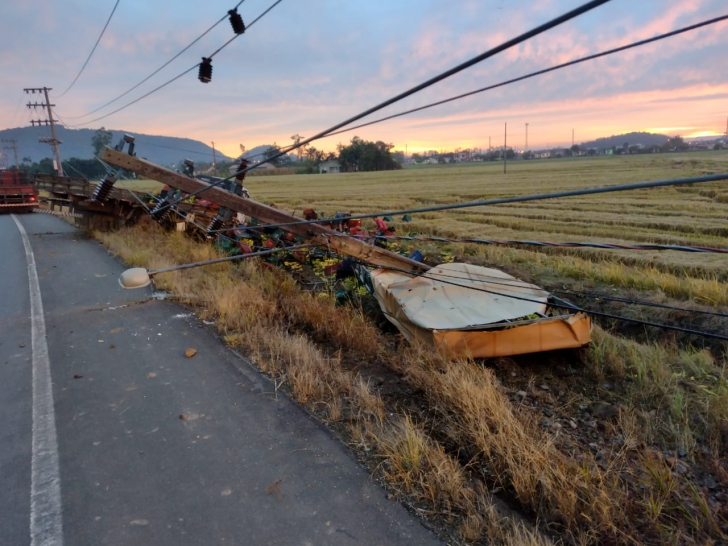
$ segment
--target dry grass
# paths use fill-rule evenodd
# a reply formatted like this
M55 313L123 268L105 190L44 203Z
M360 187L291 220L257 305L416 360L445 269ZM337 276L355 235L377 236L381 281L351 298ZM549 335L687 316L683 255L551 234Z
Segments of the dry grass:
M718 476L724 466L728 398L723 365L702 352L679 350L674 346L641 344L598 331L587 357L587 372L597 378L613 378L625 383L624 406L614 427L624 439L621 447L607 454L606 464L598 464L588 451L579 461L560 451L552 434L542 431L532 417L513 404L493 371L471 361L448 363L416 346L397 352L358 309L336 307L331 300L303 293L287 275L263 270L248 262L182 271L159 278L160 285L182 296L204 318L213 319L229 344L241 347L256 365L300 402L325 420L347 429L349 442L367 456L377 459L379 472L403 497L424 505L423 514L451 522L463 543L547 544L549 540L513 515L502 515L492 496L494 490L510 498L532 524L537 520L569 542L582 544L627 543L700 543L720 535L720 513L708 502L702 489L684 475L677 479L674 465L645 444L659 442L670 448L685 448L691 457L710 457ZM214 249L156 229L138 229L97 235L129 264L158 267L213 257ZM414 413L383 398L361 369L374 360L387 367L419 394L425 406L424 413ZM599 263L586 258L542 254L539 267L554 267L554 276L567 274L557 268L568 260ZM715 301L706 285L694 284L683 286L685 296ZM637 266L626 274L636 280L650 276ZM651 410L657 410L658 419L648 420ZM511 265L529 266L513 257ZM690 282L708 281L695 277Z

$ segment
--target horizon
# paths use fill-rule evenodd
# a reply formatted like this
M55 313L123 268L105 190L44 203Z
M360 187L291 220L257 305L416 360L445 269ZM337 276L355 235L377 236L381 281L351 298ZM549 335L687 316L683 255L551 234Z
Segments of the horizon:
M305 6L285 1L214 59L212 82L202 85L193 72L126 110L80 128L124 127L144 134L196 139L237 158L240 142L248 149L267 144L289 145L291 135L314 133L582 3L576 0L515 0L506 5L485 6L475 0L464 0L456 6L443 6L433 0L341 6L331 0L313 0ZM494 147L503 145L503 124L508 122L508 139L514 148L524 147L527 122L529 149L571 146L573 128L577 143L629 132L650 132L692 138L724 136L728 90L728 73L715 69L725 58L728 25L725 21L690 33L408 116L312 143L327 152L356 135L367 140L382 140L410 153L446 148L487 148L489 136ZM57 96L79 71L114 3L100 5L83 0L71 0L65 8L32 0L23 4L0 7L8 28L2 48L5 79L0 84L0 127L22 127L32 113L22 106L29 98L21 88L42 85L58 88L51 96L60 122L83 123L95 116L70 119L93 109L122 92L160 66L230 8L225 1L180 6L167 1L151 7L133 0L121 3L88 67L65 97ZM580 57L722 15L720 0L647 0L625 11L623 0L615 0L381 112L387 115ZM232 36L228 21L224 22L155 78L98 115L124 104L172 77ZM248 23L270 5L270 0L249 0L240 9ZM22 38L30 31L35 35L31 44Z

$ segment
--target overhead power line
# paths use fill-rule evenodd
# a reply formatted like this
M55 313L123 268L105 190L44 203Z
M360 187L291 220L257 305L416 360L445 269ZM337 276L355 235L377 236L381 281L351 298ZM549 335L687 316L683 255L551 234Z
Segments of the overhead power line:
M119 4L120 0L116 0L114 7L101 32L98 38L89 55L78 73L66 90L61 93L58 98L62 97L72 88L83 72L94 53L110 22Z
M99 121L119 112L131 106L162 89L177 80L199 67L199 62L178 75L136 99L122 106L111 112L93 119L89 121L70 126L73 127L78 127L90 124ZM247 26L247 30L251 27L283 0L277 0L259 16ZM217 54L240 35L237 34L212 54L208 59L210 59Z
M728 14L650 38L599 53L587 56L541 70L522 76L452 97L398 113L352 127L347 128L328 134L332 136L369 126L417 112L441 105L521 81L571 66L645 45L678 35L723 21L728 19Z
M93 110L79 116L66 116L70 119L76 119L90 116L91 115L114 103L136 89L157 74L203 38L227 18L227 14L226 14L166 62L142 80L116 97ZM234 9L236 9L246 0L240 0L236 5Z
M218 186L231 179L256 167L260 164L273 161L292 151L330 134L339 129L431 86L483 61L566 22L611 1L612 0L592 0L575 9L480 54L422 83L352 117L336 125L271 156L264 162L250 166L233 174L226 178L212 184L207 188L196 191L190 195L197 195L212 187ZM175 201L166 206L173 206Z
M426 105L388 116L362 124L346 128L330 133L325 136L333 136L383 122L461 99L541 75L591 60L621 52L701 28L728 19L728 15L724 15L647 39L592 55L581 58L499 83L485 87ZM280 149L286 154L295 149L295 145ZM248 159L264 156L266 152L245 158Z

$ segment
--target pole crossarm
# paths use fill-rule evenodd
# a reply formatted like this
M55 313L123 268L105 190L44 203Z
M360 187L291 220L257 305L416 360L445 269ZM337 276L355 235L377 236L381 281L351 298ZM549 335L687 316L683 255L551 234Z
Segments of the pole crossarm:
M277 224L295 222L298 218L285 212L250 199L244 198L222 189L164 168L147 161L107 147L103 153L103 160L111 164L139 174L190 194L206 188L206 198L236 212L241 212L264 223ZM429 266L348 236L343 236L338 232L317 224L288 226L286 230L305 238L316 244L330 247L338 252L381 267L406 267L419 271L428 271Z

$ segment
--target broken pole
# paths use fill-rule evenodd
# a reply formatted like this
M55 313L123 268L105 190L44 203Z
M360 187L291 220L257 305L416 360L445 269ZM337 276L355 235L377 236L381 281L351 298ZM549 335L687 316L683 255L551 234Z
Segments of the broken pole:
M263 223L276 224L299 221L299 218L280 210L232 193L218 187L212 187L207 183L175 172L134 156L106 147L103 153L103 160L111 164L139 174L189 194L209 187L205 192L205 198L231 210L243 213ZM424 264L340 233L318 224L301 224L282 228L322 246L327 246L341 254L347 255L368 263L385 268L392 267L425 272L431 268Z

